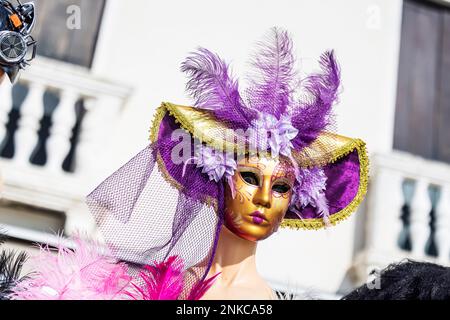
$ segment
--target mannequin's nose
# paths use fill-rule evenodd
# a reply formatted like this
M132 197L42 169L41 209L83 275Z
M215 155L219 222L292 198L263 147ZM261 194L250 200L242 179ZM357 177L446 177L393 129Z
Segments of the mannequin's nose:
M269 179L264 179L263 184L261 187L259 187L253 198L253 202L255 205L259 205L266 208L271 208L271 195L270 176Z

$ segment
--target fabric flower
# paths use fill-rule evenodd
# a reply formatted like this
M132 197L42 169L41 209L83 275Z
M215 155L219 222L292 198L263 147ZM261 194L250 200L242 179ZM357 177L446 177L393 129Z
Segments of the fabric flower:
M291 150L293 147L292 140L297 136L298 130L292 126L290 116L286 115L282 115L279 120L271 114L264 113L260 113L257 119L252 121L252 126L256 133L256 145L259 150L267 150L267 143L268 143L273 158L278 157L280 154L289 157L291 156Z
M294 195L293 202L300 207L303 208L309 205L316 207L317 201L326 188L326 184L327 178L323 170L319 168L313 168L311 169L303 169L299 170L300 180L294 188Z
M207 173L210 179L217 182L221 179L224 174L231 177L234 173L234 171L237 167L236 163L233 158L228 157L223 153L212 149L208 147L204 147L202 148L198 148L202 150L198 157L197 167L202 167L202 172Z
M228 156L224 153L206 146L200 145L196 145L195 156L187 161L186 160L185 166L191 159L196 161L197 168L202 168L202 173L208 174L209 179L217 182L225 175L226 178L232 177L237 167L236 163L232 156ZM183 176L185 171L183 170Z

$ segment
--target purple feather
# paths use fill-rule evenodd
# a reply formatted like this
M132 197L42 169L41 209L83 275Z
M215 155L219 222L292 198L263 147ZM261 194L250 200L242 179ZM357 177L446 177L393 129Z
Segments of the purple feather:
M306 100L298 102L291 107L291 119L293 126L299 130L299 134L292 141L295 147L300 148L305 147L315 139L321 131L325 129L330 123L332 112L332 106L337 98L337 93L340 83L340 69L335 59L334 51L327 51L321 55L320 64L322 69L322 73L313 74L307 77L303 82L308 96Z
M181 71L187 73L190 78L186 86L188 92L195 100L195 107L203 109L211 110L218 119L235 125L237 128L247 129L251 121L256 115L254 111L249 109L244 106L238 90L238 81L233 79L229 74L229 66L217 55L204 48L199 48L197 52L193 53L182 64Z
M247 91L248 98L252 107L262 112L269 113L279 118L285 111L290 102L293 88L295 74L294 67L295 60L292 51L293 46L292 41L287 31L274 27L270 31L265 40L258 43L258 51L254 56L252 60L252 64L255 69L250 78L250 87Z

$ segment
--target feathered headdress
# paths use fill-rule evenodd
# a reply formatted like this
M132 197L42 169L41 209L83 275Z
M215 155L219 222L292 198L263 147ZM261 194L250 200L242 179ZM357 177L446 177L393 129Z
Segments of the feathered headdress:
M349 216L357 207L365 195L368 179L368 161L364 141L341 136L332 132L333 106L336 102L340 85L340 70L333 51L327 51L320 58L320 71L302 78L296 70L292 41L287 32L274 27L264 40L258 43L258 49L252 57L248 88L241 90L237 79L231 75L229 65L216 54L202 47L190 54L181 65L181 69L188 76L187 91L193 99L193 107L164 103L158 109L151 128L150 144L97 187L88 197L87 202L103 235L114 254L122 260L144 265L151 261L164 262L171 256L179 256L184 262L183 268L188 271L180 298L187 298L191 289L200 286L205 280L211 265L224 217L224 193L228 183L233 192L232 176L237 167L236 157L254 153L266 157L285 157L290 159L297 175L290 206L280 226L300 229L318 229L335 224Z
M302 211L309 206L314 208L318 217L322 217L323 225L330 225L330 208L325 193L328 179L321 165L321 161L328 161L336 159L318 159L317 163L307 154L301 156L301 151L311 145L330 126L332 118L332 107L336 100L340 82L340 70L333 51L327 51L320 58L321 72L315 73L303 79L299 79L299 74L296 70L292 41L287 32L273 27L264 41L259 42L257 52L253 55L251 63L253 69L249 79L250 86L243 91L242 98L238 86L238 81L231 76L228 64L217 55L201 47L184 61L180 69L188 75L187 91L194 99L194 106L201 114L206 112L217 122L226 124L227 129L245 130L249 149L253 148L262 153L268 152L272 157L284 156L290 158L295 167L297 180L291 204L290 212L295 213L302 222L293 224L299 226L309 217L302 215ZM218 182L224 175L230 183L237 165L223 152L213 152L212 149L223 151L220 145L199 138L212 146L204 148L193 158L204 173L208 173L209 178ZM177 118L175 110L171 112L184 128L189 130L184 124L196 118L181 120L182 115ZM354 140L359 152L364 153L362 141ZM322 148L337 148L331 141ZM306 169L304 163L312 162ZM353 151L346 149L343 153Z

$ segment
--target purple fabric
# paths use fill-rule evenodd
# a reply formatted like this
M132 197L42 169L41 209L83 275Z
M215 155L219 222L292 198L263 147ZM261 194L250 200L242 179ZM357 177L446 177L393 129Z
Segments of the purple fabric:
M219 187L220 183L216 183L214 180L210 180L207 174L203 174L201 169L198 169L195 164L189 164L185 166L185 171L183 176L183 169L184 163L178 164L174 164L172 160L172 151L175 146L181 142L177 140L172 140L172 132L180 128L172 116L166 114L161 123L158 135L157 148L167 170L171 177L179 184L183 187L183 191L188 197L205 202L209 196L214 199L217 199L219 195ZM191 138L191 154L187 155L179 154L187 160L194 155L194 142Z
M356 150L339 160L324 167L324 171L327 177L327 185L325 193L328 203L330 216L345 208L354 198L358 192L360 181L360 165L357 151ZM301 213L303 218L306 219L318 218L320 217L315 208L310 205L303 209ZM298 216L292 212L287 212L285 218L298 219Z
M329 202L330 214L335 213L345 208L356 196L360 185L360 165L357 151L356 150L336 163L325 166L324 170L328 178L327 187L325 193Z

